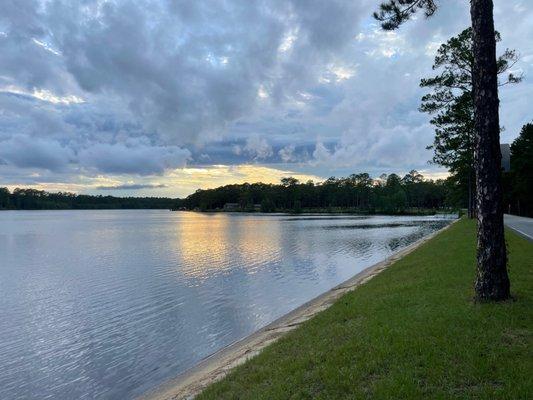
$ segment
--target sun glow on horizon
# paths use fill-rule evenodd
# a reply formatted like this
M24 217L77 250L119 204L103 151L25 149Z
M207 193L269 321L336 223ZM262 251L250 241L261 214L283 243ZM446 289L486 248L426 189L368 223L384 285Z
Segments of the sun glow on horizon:
M310 180L322 182L323 178L315 175L305 174L289 170L251 164L243 164L241 165L216 165L180 168L168 171L162 175L138 176L131 176L111 175L90 177L82 176L75 182L48 182L12 184L6 186L12 191L16 188L31 188L53 192L72 192L82 194L97 194L121 196L178 197L185 197L199 189L208 189L231 184L254 183L279 183L281 178L291 176L303 182ZM137 187L134 191L131 187Z

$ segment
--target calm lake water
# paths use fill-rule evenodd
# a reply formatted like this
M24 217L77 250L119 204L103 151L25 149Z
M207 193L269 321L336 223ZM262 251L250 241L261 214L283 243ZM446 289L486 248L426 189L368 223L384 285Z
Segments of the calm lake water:
M0 399L129 399L142 394L189 368L204 357L252 332L405 246L449 223L449 219L430 217L354 217L223 214L211 214L159 211L0 211Z

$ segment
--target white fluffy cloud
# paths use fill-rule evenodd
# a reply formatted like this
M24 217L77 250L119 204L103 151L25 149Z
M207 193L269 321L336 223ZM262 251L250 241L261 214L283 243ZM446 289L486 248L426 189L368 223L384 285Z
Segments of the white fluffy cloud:
M251 155L254 159L259 160L268 158L273 155L273 151L271 146L270 146L265 138L262 138L258 135L253 135L248 137L246 141L246 145L244 147L244 151Z

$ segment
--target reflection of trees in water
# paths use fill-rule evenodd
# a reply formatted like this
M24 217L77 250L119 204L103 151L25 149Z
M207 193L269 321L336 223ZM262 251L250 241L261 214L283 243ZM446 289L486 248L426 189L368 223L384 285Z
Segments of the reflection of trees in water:
M323 226L320 228L326 230L349 229L347 230L356 229L378 229L387 228L406 227L419 226L419 223L411 222L400 222L396 223L372 224L353 224L335 225Z
M361 239L347 241L344 247L344 249L347 253L352 254L356 256L366 258L367 255L371 253L375 246L375 243L368 239L360 238Z
M299 217L293 217L283 218L280 220L285 221L319 221L342 220L355 220L368 219L371 217L365 216L347 216L342 215L338 216L329 216Z
M311 228L328 230L347 229L345 230L354 229L378 229L389 228L412 227L418 227L433 229L437 229L438 227L442 227L451 222L447 220L433 221L418 221L402 221L385 223L365 224L348 224L328 225L324 226L308 227Z
M397 249L401 246L404 245L404 238L393 238L388 241L388 247L393 251Z
M421 239L431 233L448 225L448 221L431 221L419 225L421 228L410 234L400 237L391 238L387 244L390 250L394 251L402 247L408 246L416 241Z
M408 246L410 244L420 239L429 233L424 229L420 229L413 233L402 237L398 237L390 239L387 244L390 250L394 251L402 247Z

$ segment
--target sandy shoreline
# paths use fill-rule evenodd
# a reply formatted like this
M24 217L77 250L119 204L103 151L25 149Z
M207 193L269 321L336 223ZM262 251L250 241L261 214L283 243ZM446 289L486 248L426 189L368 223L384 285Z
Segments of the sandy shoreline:
M225 347L202 360L195 366L137 399L141 400L167 400L192 399L201 392L204 388L226 376L232 369L258 354L263 349L320 312L326 309L344 294L357 288L391 265L455 223L458 219L453 221L445 227L419 240L384 260L365 269L342 283L309 301L248 336Z

